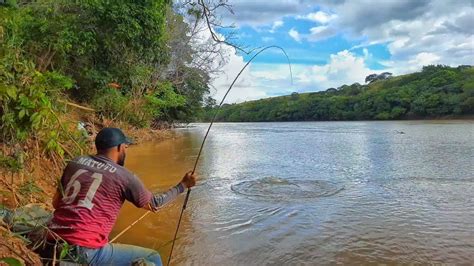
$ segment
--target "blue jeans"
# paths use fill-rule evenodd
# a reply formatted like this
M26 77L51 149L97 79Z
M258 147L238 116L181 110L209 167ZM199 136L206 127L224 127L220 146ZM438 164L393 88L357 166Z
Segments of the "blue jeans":
M122 244L108 244L102 248L96 249L92 249L83 247L79 247L78 252L87 262L90 265L125 265L131 265L135 262L141 261L149 265L162 266L161 258L158 252L154 250L141 247L137 246Z

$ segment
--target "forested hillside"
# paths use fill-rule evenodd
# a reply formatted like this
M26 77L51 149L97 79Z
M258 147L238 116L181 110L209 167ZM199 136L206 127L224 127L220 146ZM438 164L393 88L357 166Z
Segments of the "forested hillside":
M218 116L217 121L245 122L262 121L304 121L337 120L375 120L436 118L445 117L459 117L474 114L474 68L470 66L451 67L440 65L424 66L421 72L393 77L387 73L368 76L366 80L370 84L364 85L357 83L350 85L344 85L338 88L330 88L325 91L298 94L294 93L290 95L265 99L238 104L224 105ZM204 120L209 121L216 109L208 107Z

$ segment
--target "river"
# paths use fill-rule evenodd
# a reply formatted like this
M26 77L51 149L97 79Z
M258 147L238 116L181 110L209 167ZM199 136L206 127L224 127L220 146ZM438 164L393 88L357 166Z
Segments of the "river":
M172 265L259 265L374 264L441 263L473 264L474 258L474 121L400 121L396 122L300 122L278 123L218 123L213 126L198 167L201 178L199 185L192 190L189 204L184 214L172 260ZM186 170L191 170L208 124L193 124L192 127L175 130L173 138L161 142L145 143L130 147L125 166L140 177L149 188L160 192L178 182ZM149 215L120 237L118 242L138 245L157 249L166 263L184 195L179 200L157 213ZM122 210L112 235L119 232L145 212L127 204Z

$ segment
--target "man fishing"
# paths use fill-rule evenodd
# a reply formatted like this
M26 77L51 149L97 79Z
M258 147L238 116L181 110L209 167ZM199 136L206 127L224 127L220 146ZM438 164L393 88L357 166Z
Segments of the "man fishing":
M197 176L191 172L186 173L179 184L171 188L163 194L154 194L144 187L140 179L123 167L125 161L127 146L132 143L119 128L104 128L97 135L95 141L97 156L80 156L69 162L64 171L57 191L52 203L55 209L49 228L53 231L48 238L61 239L69 244L71 256L81 259L80 263L86 263L92 265L130 265L136 262L140 262L149 265L162 265L159 253L153 250L141 247L129 245L108 243L108 236L117 218L120 209L125 200L132 202L136 207L156 212L162 206L175 199L187 188L193 187L196 183Z

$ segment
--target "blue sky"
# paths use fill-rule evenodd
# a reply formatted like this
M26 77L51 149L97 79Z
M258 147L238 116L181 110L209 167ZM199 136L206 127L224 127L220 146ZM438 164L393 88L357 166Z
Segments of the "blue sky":
M237 84L235 91L230 94L228 102L238 102L298 92L318 91L356 82L363 83L366 75L388 71L396 75L419 71L423 65L434 64L458 65L463 64L474 64L474 9L472 0L358 0L354 1L342 0L325 1L319 0L301 0L295 1L283 0L265 1L229 0L234 15L224 11L220 13L223 25L234 25L232 42L251 48L277 45L284 48L291 60L293 72L293 82L291 84L286 59L278 49L266 51L253 61ZM237 51L230 47L226 47L230 56L220 75L214 78L213 85L215 87L214 98L219 99L239 70L251 56ZM230 30L215 28L216 32L226 35Z
M317 42L302 40L298 41L291 37L289 33L292 29L302 34L310 34L310 28L323 24L312 22L307 20L291 18L285 18L282 26L272 30L272 28L258 30L250 26L243 26L233 31L238 32L235 38L237 42L248 46L248 51L252 48L264 47L268 45L278 45L284 48L289 56L292 63L306 65L319 65L327 63L331 55L343 50L351 50L355 55L364 56L363 47L356 47L364 43L364 39L354 39L345 37L343 32L336 33L332 36ZM365 47L372 57L367 66L372 69L382 69L385 67L379 62L390 59L390 53L387 48L387 44L373 44ZM288 61L277 51L264 53L253 61L259 63L281 64ZM241 52L239 55L243 56L246 61L251 58L253 54L247 55ZM224 34L227 30L220 30Z

